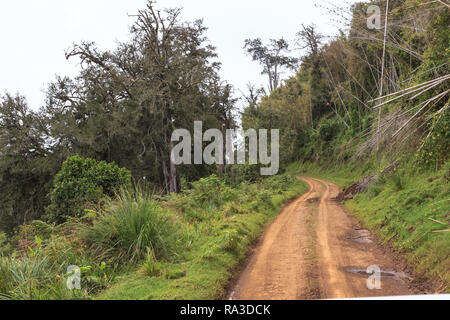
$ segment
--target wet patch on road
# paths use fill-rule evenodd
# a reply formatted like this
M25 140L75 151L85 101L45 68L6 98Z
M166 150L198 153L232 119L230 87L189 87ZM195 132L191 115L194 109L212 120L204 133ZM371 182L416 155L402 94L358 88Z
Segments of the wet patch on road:
M371 238L371 234L369 230L365 229L358 229L353 232L350 238L353 242L366 244L369 243L373 243L373 241Z
M380 272L381 278L390 278L404 280L410 280L408 281L414 280L408 275L403 271L385 270L381 269ZM372 275L373 275L373 273L369 273L367 272L367 268L357 267L347 267L343 269L348 273L356 274L357 275L366 277Z

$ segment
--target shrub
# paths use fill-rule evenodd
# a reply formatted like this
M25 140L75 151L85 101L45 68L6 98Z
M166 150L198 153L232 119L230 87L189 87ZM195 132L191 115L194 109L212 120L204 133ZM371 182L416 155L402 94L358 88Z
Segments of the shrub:
M215 175L211 176L192 183L193 189L191 190L190 195L195 202L203 206L206 205L210 205L221 206L235 197L233 190L224 184L224 182Z
M65 222L68 217L78 217L83 215L86 203L98 203L103 196L112 196L116 190L122 186L131 186L131 174L129 170L120 168L114 163L98 162L92 159L85 159L78 156L68 158L63 164L62 170L55 176L53 188L50 193L51 205L46 209L47 219L52 222L61 223Z
M432 130L429 136L425 137L419 145L417 154L416 154L418 165L435 169L443 165L448 159L450 147L450 116L447 112L442 115L442 119L438 114L433 121Z
M49 239L56 232L56 228L52 225L48 224L45 222L39 220L35 220L30 223L22 225L17 228L11 240L12 244L17 244L21 241L27 241L25 242L33 241L37 237L44 239Z
M146 259L144 264L143 265L142 270L144 274L150 277L157 277L161 275L162 264L156 260L154 253L152 250L148 250Z
M16 257L4 258L0 258L0 297L8 299L24 299L29 300L39 298L46 294L42 291L49 290L52 284L55 275L52 272L53 267L50 260L39 251L37 251L33 254L26 255L20 259Z
M115 262L132 263L145 259L148 248L153 251L157 259L166 259L171 260L179 258L182 250L188 245L187 233L183 232L181 224L166 210L161 207L159 203L150 196L139 191L135 194L122 190L117 196L116 200L108 199L103 209L99 211L91 226L84 226L80 236L90 245L96 255L105 259L109 259Z
M74 290L72 291L67 288L67 279L70 274L67 273L67 267L76 264L67 262L60 264L57 260L46 247L39 247L30 250L27 254L19 257L14 255L10 257L0 257L0 299L29 300L44 300L81 299L106 287L107 283L114 279L112 276L107 277L106 264L93 264L86 267L80 267L81 273L81 290Z

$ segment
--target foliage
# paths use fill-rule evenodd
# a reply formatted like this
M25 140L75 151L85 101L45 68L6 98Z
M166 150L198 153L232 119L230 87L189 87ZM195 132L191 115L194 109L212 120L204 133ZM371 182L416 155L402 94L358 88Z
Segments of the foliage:
M97 216L91 225L83 226L82 237L95 255L105 260L123 264L136 263L145 258L148 250L152 251L157 259L174 260L180 259L184 250L189 247L189 235L185 232L177 219L166 210L150 195L143 191L131 192L123 190L116 197L108 200L103 209L97 212Z
M47 219L52 222L60 223L64 222L70 217L79 217L84 214L86 204L91 203L97 204L103 196L112 196L120 187L131 187L131 174L127 169L119 168L115 163L98 162L92 159L86 159L79 156L74 156L69 158L63 163L61 171L57 174L54 180L54 185L50 193L51 204L47 209Z
M266 74L269 79L269 90L272 92L277 89L281 81L280 74L282 68L294 68L298 62L298 59L282 54L289 52L289 43L282 38L276 40L272 38L267 46L263 44L260 38L255 39L246 39L244 48L254 61L259 62L263 67L262 75Z
M51 180L57 170L59 154L52 154L45 143L47 131L46 121L41 114L32 111L28 106L24 97L7 95L0 97L0 231L11 233L15 227L41 217L48 202L46 196L51 186Z
M433 130L428 136L424 138L422 144L418 147L418 151L416 155L418 164L430 168L437 168L443 165L447 159L450 152L450 116L448 112L439 117L435 118L432 125Z
M297 34L297 41L307 52L296 75L287 80L277 89L257 103L250 101L243 114L243 128L281 128L280 143L282 167L296 160L325 162L357 159L366 161L376 157L382 162L386 157L393 161L403 153L411 153L413 149L420 149L418 165L438 167L448 159L447 129L448 125L448 80L433 85L433 80L449 74L449 34L448 23L450 16L448 9L441 2L422 4L414 0L401 1L390 1L386 57L383 80L378 78L381 73L380 57L383 51L383 33L367 30L367 7L380 2L356 3L352 8L350 30L325 44L315 26L303 26ZM433 86L413 91L414 95L401 99L402 90L428 82ZM390 98L400 96L380 109L371 107L390 99L372 100L378 96L400 92ZM380 82L384 84L380 93Z
M142 270L143 271L145 275L152 277L157 277L161 275L161 263L157 261L155 256L152 250L148 249L147 256L143 265Z
M12 252L12 248L5 233L0 233L0 257L7 256Z
M108 268L105 263L98 263L79 248L76 242L71 241L59 236L45 242L37 236L24 253L16 252L7 257L0 257L0 297L4 299L25 300L51 300L74 299L84 299L105 287L113 279L114 271ZM79 264L81 272L81 290L69 290L66 283L69 275L67 267Z

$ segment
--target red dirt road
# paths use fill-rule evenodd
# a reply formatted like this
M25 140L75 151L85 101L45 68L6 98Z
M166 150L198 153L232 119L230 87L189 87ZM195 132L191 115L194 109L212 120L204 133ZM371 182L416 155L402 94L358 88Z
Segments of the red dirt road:
M229 298L237 300L277 300L322 299L406 295L416 294L407 286L410 280L407 275L397 270L391 254L387 254L385 249L372 240L369 232L360 228L358 224L334 198L338 195L339 189L335 184L317 179L305 178L303 179L309 186L309 191L286 207L266 231L245 269L238 280ZM365 272L368 267L374 265L381 268L381 290L371 290L367 289L367 279L371 276Z

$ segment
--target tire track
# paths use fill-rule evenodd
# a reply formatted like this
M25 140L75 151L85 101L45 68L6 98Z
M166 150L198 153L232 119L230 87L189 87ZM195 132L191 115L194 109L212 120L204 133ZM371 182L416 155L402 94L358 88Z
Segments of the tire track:
M394 270L395 264L380 246L372 242L354 242L351 236L359 227L357 221L349 215L341 205L333 200L339 193L339 188L330 182L309 178L302 178L309 186L308 192L283 209L280 214L266 231L245 269L240 276L234 289L229 298L240 300L282 300L344 298L412 294L404 278L383 273L381 290L368 290L366 283L368 275L354 270L366 270L368 266L376 265L385 270Z

